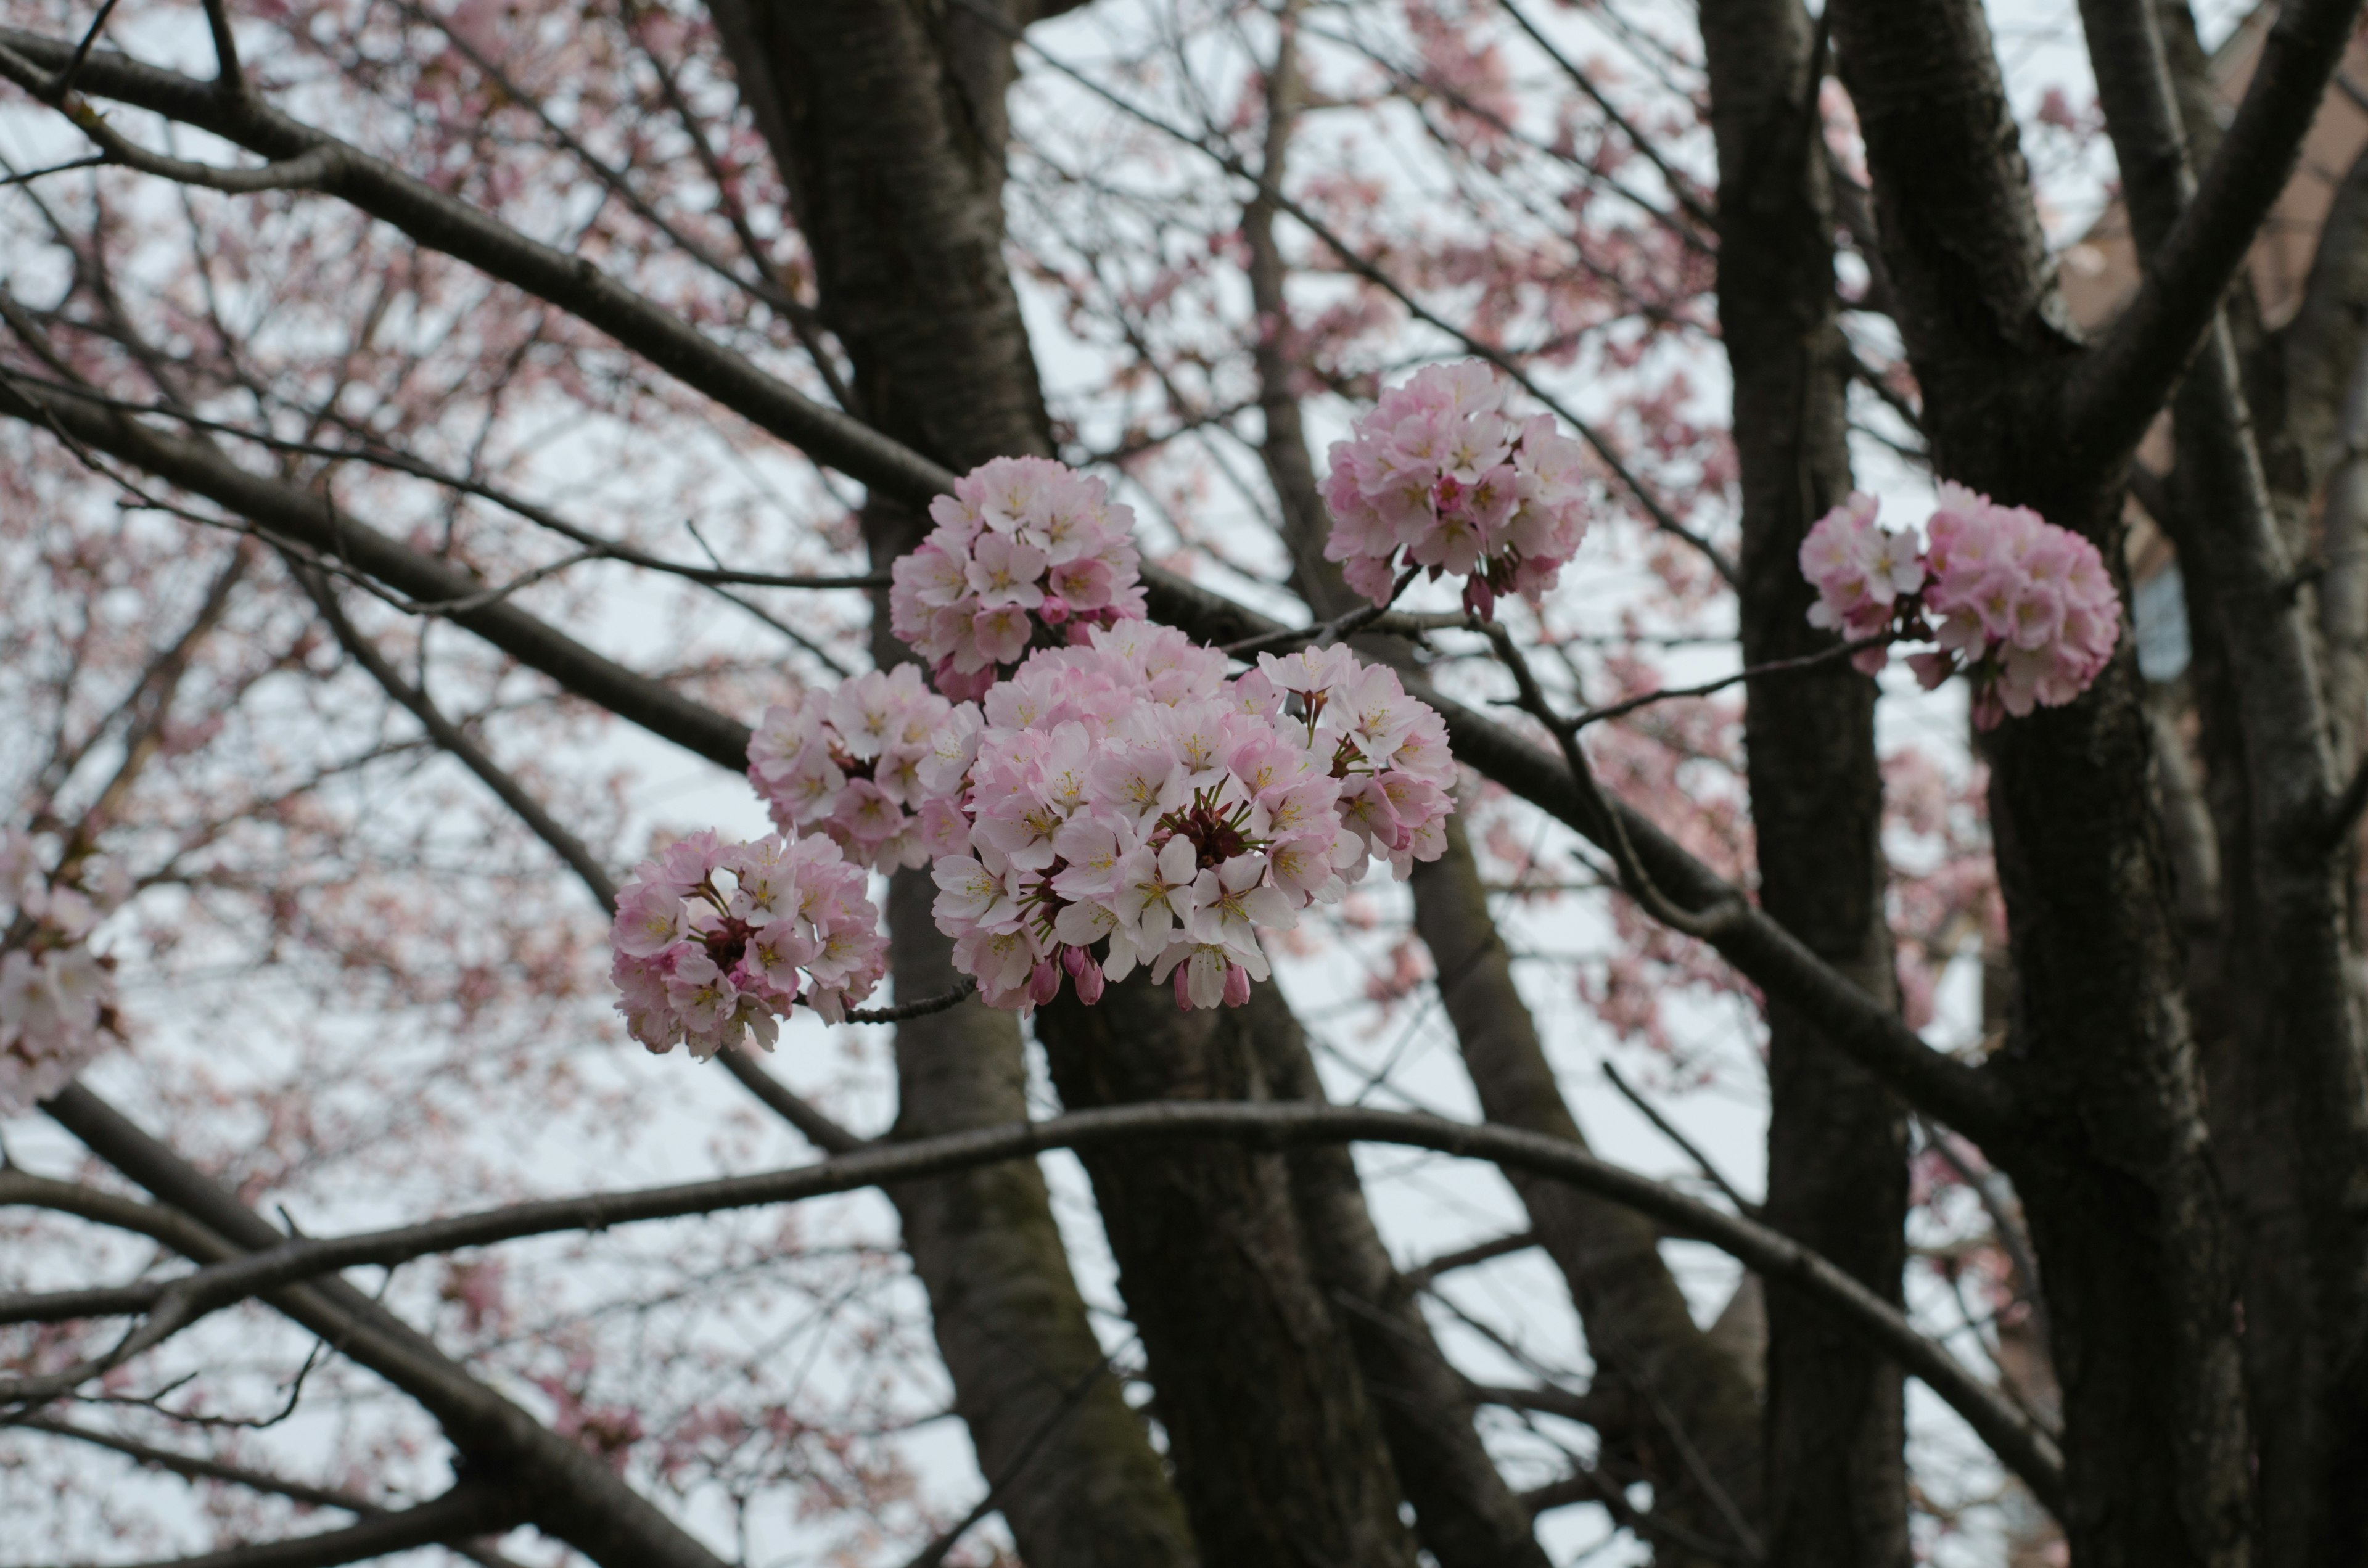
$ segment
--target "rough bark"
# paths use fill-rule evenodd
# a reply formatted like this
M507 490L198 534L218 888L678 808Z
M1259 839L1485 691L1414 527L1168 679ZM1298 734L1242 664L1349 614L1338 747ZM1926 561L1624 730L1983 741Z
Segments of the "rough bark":
M1847 351L1838 327L1832 251L1834 226L1817 93L1826 63L1800 0L1706 0L1701 13L1720 168L1718 293L1721 332L1733 378L1733 426L1742 490L1741 643L1747 665L1802 656L1833 642L1805 619L1815 594L1797 566L1807 528L1850 489L1846 434ZM1896 1004L1893 955L1883 907L1882 789L1873 740L1874 682L1842 665L1749 684L1745 733L1762 907L1873 997ZM1766 1531L1771 1564L1904 1568L1910 1559L1900 1373L1808 1303L1779 1289L1767 1295ZM1835 1051L1808 1021L1780 1003L1768 1007L1770 1113L1765 1213L1771 1223L1831 1257L1887 1300L1900 1300L1907 1199L1905 1108L1877 1080Z
M1050 450L1042 397L1001 248L1002 96L1010 75L1009 46L976 19L908 5L801 6L794 12L728 0L714 14L733 43L743 91L780 166L817 270L821 315L848 353L857 401L873 426L959 472L995 454ZM1183 1512L1141 1425L1104 1367L1036 1168L1019 1163L896 1190L906 1246L929 1293L937 1335L985 1476L1005 1489L1002 1511L1033 1568L1122 1562L1181 1565L1195 1560ZM897 1028L898 1135L921 1136L1025 1117L1024 1062L1016 1021L974 1003ZM928 914L933 892L925 872L894 877L888 913L898 994L932 994L953 982L949 944ZM876 496L862 518L875 564L911 549L928 524L916 509ZM890 663L898 654L880 613L876 652Z
M1348 1336L1407 1500L1414 1506L1417 1540L1441 1567L1543 1568L1548 1560L1534 1538L1531 1513L1507 1485L1474 1429L1470 1386L1440 1352L1412 1290L1406 1288L1373 1225L1352 1155L1344 1145L1295 1148L1285 1157L1292 1199L1312 1270ZM1245 1017L1268 1087L1274 1097L1324 1103L1326 1096L1300 1024L1271 986L1255 990Z
M1516 1181L1552 1259L1564 1270L1598 1362L1598 1387L1624 1415L1604 1437L1656 1485L1656 1512L1699 1539L1731 1541L1756 1529L1759 1491L1751 1377L1697 1327L1657 1252L1657 1234L1648 1221L1604 1204L1563 1202L1560 1189ZM1447 846L1439 862L1417 868L1412 884L1419 931L1431 949L1446 1008L1487 1117L1583 1142L1515 984L1461 822L1451 822ZM1322 548L1330 523L1315 476L1288 356L1286 268L1274 235L1275 204L1263 195L1245 209L1262 418L1261 460L1279 503L1295 588L1319 619L1337 617L1359 602ZM1262 184L1269 191L1281 187L1293 108L1294 75L1289 32L1270 73ZM1358 643L1367 656L1404 661L1408 652L1397 640L1367 637ZM1664 1540L1653 1543L1663 1564L1693 1563L1698 1558ZM1533 1119L1499 1116L1498 1107L1522 1108Z
M1991 1151L2024 1195L2048 1291L2054 1351L2065 1397L2072 1551L2083 1565L2238 1563L2246 1561L2246 1444L2229 1243L2207 1149L2197 1061L2181 999L2181 959L2157 819L2149 802L2150 743L2134 662L2126 646L2095 687L2076 704L2007 723L1991 738L1991 812L2016 971L2009 1042L1998 1064L2023 1112L2025 1131ZM1939 472L2089 535L2119 566L2121 474L2128 451L2083 452L2050 423L2073 346L2065 335L1986 21L1967 0L1845 1L1832 8L1839 61L1861 118L1885 247Z
M1399 1485L1355 1357L1311 1267L1283 1155L1236 1145L1093 1150L1082 1154L1120 1270L1120 1287L1145 1349L1179 1490L1206 1561L1234 1568L1301 1568L1315 1562L1414 1568L1416 1545L1398 1515ZM1068 1109L1149 1101L1270 1099L1250 1024L1241 1008L1178 1012L1169 988L1137 975L1087 1008L1068 993L1036 1016L1054 1084Z
M1695 1321L1658 1251L1657 1230L1635 1213L1564 1187L1512 1176L1543 1246L1563 1274L1582 1319L1597 1366L1595 1394L1622 1413L1615 1425L1630 1434L1656 1492L1656 1510L1705 1539L1739 1546L1755 1534L1759 1499L1759 1404L1742 1369L1722 1353ZM1450 820L1448 852L1413 872L1417 929L1432 954L1442 996L1486 1119L1587 1145L1511 979L1508 955L1494 926L1459 818ZM1663 1562L1691 1560L1663 1546Z
M2239 855L2222 863L2245 881L2233 930L2232 1008L2247 1026L2215 1083L2214 1129L2243 1257L2246 1370L2257 1447L2260 1562L2283 1566L2350 1560L2367 1543L2368 1508L2341 1501L2368 1450L2368 1412L2358 1403L2368 1289L2368 1074L2343 911L2340 863L2326 843L2324 824L2338 786L2310 623L2294 585L2297 520L2282 528L2239 375L2233 335L2224 323L2210 333L2174 401L2180 553L2188 567L2190 606L2210 623L2225 678L2206 688L2229 705L2216 728L2229 744L2215 760L2243 778ZM2154 7L2129 0L2087 0L2083 11L2140 257L2156 260L2194 192L2185 135ZM2331 398L2288 399L2286 425Z

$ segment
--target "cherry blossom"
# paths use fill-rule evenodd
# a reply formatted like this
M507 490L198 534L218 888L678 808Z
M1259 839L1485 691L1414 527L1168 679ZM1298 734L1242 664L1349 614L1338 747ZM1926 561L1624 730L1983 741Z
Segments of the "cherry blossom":
M1089 631L1084 645L1037 651L978 705L963 704L939 732L923 776L951 797L933 875L940 891L933 913L988 1004L1024 1010L1053 999L1066 979L1088 1005L1140 965L1175 987L1179 1007L1236 1006L1269 973L1259 934L1292 928L1307 904L1337 901L1378 856L1398 875L1442 852L1452 767L1439 715L1406 694L1393 671L1365 666L1341 646L1260 657L1258 667L1228 679L1224 656L1169 629L1131 621Z
M768 1051L777 1040L779 1017L802 1002L833 1023L843 1019L847 1004L867 996L885 973L886 944L861 867L845 858L835 842L820 835L727 844L710 832L679 840L637 868L619 897L612 930L612 976L630 1033L655 1053L683 1042L701 1061L753 1035Z
M890 597L893 630L928 663L938 690L956 699L982 697L1001 668L1019 661L1043 631L1076 640L1086 628L1143 615L1138 557L1131 541L1133 510L1110 499L1105 483L1043 458L995 458L958 481L952 495L938 497L929 512L937 526L917 550L894 562Z
M119 1030L113 962L92 950L92 928L120 901L120 891L92 878L103 890L95 894L79 886L54 883L44 874L31 840L20 831L0 835L0 1108L22 1111L62 1088L107 1046Z
M768 709L749 744L748 777L783 835L820 832L855 863L884 870L921 866L928 859L916 814L928 795L919 772L930 751L930 736L948 716L952 705L923 686L918 667L906 664L888 672L871 671L829 692L811 690Z
M1403 559L1435 577L1449 574L1465 576L1464 602L1476 615L1490 616L1497 595L1514 591L1534 599L1554 585L1561 568L1576 552L1587 531L1581 447L1555 432L1550 416L1519 419L1504 409L1505 385L1487 363L1471 360L1423 369L1403 386L1389 389L1355 425L1351 439L1332 445L1324 497L1335 518L1325 557L1341 563L1349 585L1379 605L1389 603Z
M1954 483L1943 482L1928 528L1929 549L1914 528L1899 533L1879 526L1874 499L1857 493L1813 527L1799 553L1803 574L1820 591L1809 620L1857 639L1881 636L1937 642L1936 651L1911 655L1908 661L1928 690L1962 670L1975 684L1974 720L1979 729L2075 699L2101 673L2119 638L2121 600L2093 543L2026 508L2005 506ZM1870 673L1883 666L1887 646L1861 649L1852 661Z

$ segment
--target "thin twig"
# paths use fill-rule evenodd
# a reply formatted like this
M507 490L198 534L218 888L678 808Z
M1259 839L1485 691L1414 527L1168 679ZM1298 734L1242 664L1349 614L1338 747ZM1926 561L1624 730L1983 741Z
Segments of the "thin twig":
M202 0L218 61L217 89L228 97L243 97L246 90L245 80L226 9L225 0Z
M1745 1198L1696 1145L1656 1109L1607 1061L1603 1065L1604 1074L1615 1089L1658 1131L1693 1163L1700 1174L1745 1214L1755 1219L1763 1217L1762 1206Z
M108 165L114 161L103 153L97 153L37 169L12 174L0 178L0 188L26 183L47 176L85 168Z
M1364 603L1325 624L1310 628L1293 628L1258 635L1224 645L1219 651L1235 656L1272 647L1299 645L1324 646L1338 642L1382 619L1423 568L1409 564L1398 577L1387 600L1381 604ZM1445 624L1461 624L1465 618L1459 614Z
M43 95L54 102L63 103L85 62L117 4L117 0L103 0L93 21L67 63Z
M1554 735L1574 783L1589 812L1600 824L1600 841L1611 852L1624 890L1658 920L1682 934L1712 939L1732 929L1748 912L1739 894L1731 894L1699 913L1684 910L1668 899L1653 881L1636 854L1620 810L1605 793L1588 764L1574 724L1555 711L1503 624L1490 621L1478 627L1491 640L1499 659L1515 676L1520 704Z
M1888 632L1834 645L1815 653L1766 662L1692 687L1659 689L1576 715L1561 722L1575 732L1593 724L1623 716L1649 705L1668 699L1708 696L1739 683L1761 677L1822 666L1894 641Z
M977 990L977 981L966 977L962 983L943 993L875 1008L848 1010L845 1016L847 1022L870 1024L900 1022L949 1010L970 997Z

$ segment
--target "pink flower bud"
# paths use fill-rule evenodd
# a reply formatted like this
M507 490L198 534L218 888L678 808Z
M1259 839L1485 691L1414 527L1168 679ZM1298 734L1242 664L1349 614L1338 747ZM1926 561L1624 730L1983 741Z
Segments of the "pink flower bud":
M1073 979L1080 975L1092 962L1085 949L1074 946L1063 946L1060 950L1060 961L1063 967Z
M1173 973L1173 987L1177 1004L1180 1011L1190 1012L1194 1008L1188 989L1188 964L1178 964Z
M1495 598L1494 589L1482 577L1475 575L1466 579L1463 598L1466 610L1483 620L1492 619Z
M1247 971L1239 965L1228 965L1224 981L1224 1001L1227 1006L1239 1006L1247 1004L1251 992L1251 982Z
M1075 973L1074 980L1076 993L1081 1004L1089 1006L1095 1006L1100 1000L1106 986L1105 975L1099 965L1089 960Z
M1061 983L1060 967L1050 959L1039 960L1031 971L1029 986L1030 998L1038 1006L1049 1004L1059 993Z
M1059 626L1068 619L1071 613L1070 608L1066 600L1057 594L1046 593L1036 611L1039 619L1047 626Z

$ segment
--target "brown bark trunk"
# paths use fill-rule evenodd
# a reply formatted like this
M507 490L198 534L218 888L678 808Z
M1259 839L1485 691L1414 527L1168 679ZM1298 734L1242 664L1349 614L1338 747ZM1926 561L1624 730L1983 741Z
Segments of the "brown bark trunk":
M2079 702L2007 723L1991 737L1991 815L2016 966L2011 1029L1998 1068L2022 1111L2027 1135L1990 1151L2023 1194L2048 1295L2054 1357L2065 1393L2071 1549L2083 1568L2241 1563L2247 1559L2247 1457L2229 1240L2207 1148L2197 1061L2182 1003L2181 958L2157 821L2149 799L2150 743L2134 662L2127 649ZM2122 541L2119 474L2128 454L2072 450L2045 419L2070 354L1984 14L1969 0L1839 0L1831 11L1839 62L1864 129L1886 256L1939 472L2089 535L2117 567Z
M1742 488L1741 646L1748 665L1811 653L1834 641L1805 619L1814 595L1797 563L1808 526L1849 492L1845 350L1838 326L1822 117L1815 106L1825 66L1800 0L1706 0L1701 10L1720 165L1719 295L1721 330L1733 376L1733 426ZM1761 903L1770 915L1873 996L1896 1004L1892 948L1883 909L1882 790L1873 741L1874 682L1839 665L1750 684L1745 730ZM1903 1568L1909 1562L1902 1381L1898 1370L1811 1304L1778 1289L1767 1294L1766 1528L1771 1565ZM1770 1092L1766 1218L1896 1303L1901 1299L1907 1201L1906 1119L1897 1099L1787 1007L1770 1004L1768 1064Z
M1656 1483L1656 1511L1700 1540L1732 1541L1753 1534L1759 1504L1755 1395L1748 1376L1698 1328L1659 1256L1656 1231L1637 1216L1548 1184L1516 1180L1550 1256L1565 1273L1598 1364L1599 1386L1627 1412L1614 1440L1629 1450L1623 1457ZM1512 977L1460 821L1450 821L1448 847L1439 861L1416 868L1412 882L1418 931L1430 948L1446 1007L1487 1117L1582 1142ZM1321 548L1330 523L1317 487L1287 355L1285 268L1275 237L1272 202L1258 199L1245 212L1263 424L1260 455L1281 510L1294 586L1319 619L1334 618L1358 602ZM1269 116L1263 178L1271 187L1282 179L1294 78L1287 47L1269 74ZM1407 650L1395 640L1367 638L1358 642L1366 657L1403 659ZM1656 1555L1664 1565L1694 1562L1682 1550L1661 1541Z
M2304 506L2276 506L2226 320L2212 330L2173 402L2180 552L2189 570L2190 600L2221 651L2216 764L2243 782L2222 798L2242 807L2241 853L2230 859L2233 1013L2246 1024L2216 1081L2214 1131L2239 1227L2262 1563L2297 1567L2357 1555L2360 1513L2339 1504L2368 1447L2368 1415L2357 1400L2368 1295L2368 1073L2345 924L2340 862L2325 841L2324 821L2338 788L2313 635L2294 578ZM2185 208L2193 185L2186 136L2155 7L2091 0L2082 8L2140 257L2150 259ZM2283 413L2272 431L2283 435L2324 401L2272 382L2261 390ZM2283 470L2313 466L2294 443L2271 439Z
M1009 46L977 20L903 5L814 5L786 10L727 0L715 14L733 47L745 95L780 165L818 272L822 315L848 352L858 401L873 425L959 472L998 453L1050 450L1041 394L1001 249L1002 95L1010 75ZM1032 1568L1127 1562L1182 1568L1197 1560L1182 1509L1142 1426L1105 1367L1034 1165L1015 1164L896 1189L906 1245L929 1295L937 1335L985 1476L1002 1490L1001 1510ZM898 1027L899 1135L915 1137L1026 1118L1024 1062L1016 1020L973 1004ZM935 927L926 871L894 878L888 913L898 994L932 994L951 983L951 944ZM913 509L876 500L863 514L867 542L877 566L909 550L928 526ZM886 664L901 656L878 614L874 653Z
M1398 1516L1399 1486L1354 1356L1309 1264L1283 1155L1230 1142L1084 1153L1120 1275L1120 1288L1144 1343L1180 1492L1206 1560L1231 1568L1304 1568L1314 1562L1413 1568L1416 1547ZM1069 1109L1158 1100L1241 1100L1269 1097L1246 1009L1178 1011L1169 988L1139 977L1111 988L1089 1009L1068 994L1038 1013L1037 1029L1064 1103Z
M1617 1408L1655 1490L1655 1511L1702 1539L1741 1546L1756 1535L1760 1498L1758 1403L1748 1379L1698 1325L1659 1253L1657 1230L1639 1215L1565 1186L1511 1175L1543 1246L1562 1273L1582 1319L1596 1369L1593 1394L1607 1407ZM1414 869L1417 926L1433 957L1440 991L1486 1119L1585 1144L1511 977L1508 956L1493 923L1460 819L1452 819L1448 851L1438 860ZM1658 1549L1664 1563L1695 1561L1666 1543Z
M1441 1568L1546 1568L1547 1557L1535 1540L1530 1512L1507 1485L1473 1429L1474 1404L1465 1381L1440 1352L1413 1292L1405 1287L1373 1225L1352 1155L1343 1144L1295 1148L1286 1157L1293 1204L1315 1279L1347 1334L1406 1497L1415 1509L1417 1539ZM1246 1015L1267 1084L1274 1097L1324 1103L1326 1096L1300 1025L1272 987L1255 989Z

